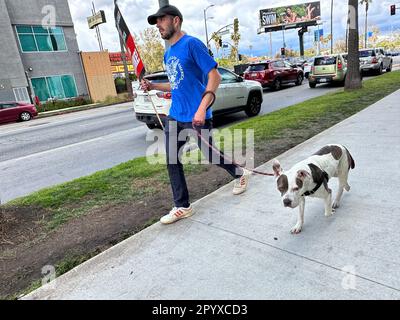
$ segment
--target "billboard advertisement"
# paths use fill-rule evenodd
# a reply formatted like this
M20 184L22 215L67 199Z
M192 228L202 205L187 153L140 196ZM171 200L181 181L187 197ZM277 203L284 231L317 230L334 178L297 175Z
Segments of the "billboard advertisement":
M276 30L281 29L285 27L287 29L292 28L296 28L300 27L305 26L315 25L317 20L321 19L320 1L315 1L306 3L281 7L271 8L260 10L260 29L272 29Z

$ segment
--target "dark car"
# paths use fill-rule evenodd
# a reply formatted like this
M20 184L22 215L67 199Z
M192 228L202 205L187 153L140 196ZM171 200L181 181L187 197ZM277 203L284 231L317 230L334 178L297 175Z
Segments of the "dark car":
M302 69L283 60L271 60L269 61L252 64L248 67L244 74L244 78L247 80L254 80L260 82L263 87L270 87L275 90L280 90L283 84L294 83L297 85L301 85L303 81L304 77L304 73Z
M0 102L0 123L6 122L19 121L27 121L34 117L38 114L36 107L32 104L22 103L24 102Z

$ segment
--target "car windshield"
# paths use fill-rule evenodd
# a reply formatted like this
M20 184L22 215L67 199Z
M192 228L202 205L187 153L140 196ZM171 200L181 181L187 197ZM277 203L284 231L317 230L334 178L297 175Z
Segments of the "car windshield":
M267 65L265 64L260 64L258 65L250 65L247 70L248 71L254 72L255 71L265 71L263 70L267 69Z
M362 50L364 51L359 51L359 57L368 57L375 56L375 51L373 50Z
M167 74L163 73L159 73L161 74L156 74L145 76L145 79L147 79L153 82L154 83L167 83L169 80Z
M321 57L315 58L314 64L315 66L330 65L336 64L336 59L337 61L336 55L335 57L331 57L327 56L329 57Z

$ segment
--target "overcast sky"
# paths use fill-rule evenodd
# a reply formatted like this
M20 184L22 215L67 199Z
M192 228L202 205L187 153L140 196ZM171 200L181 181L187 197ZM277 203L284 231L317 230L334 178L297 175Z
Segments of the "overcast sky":
M198 37L205 43L204 9L210 5L215 4L207 10L207 16L212 18L207 19L208 32L209 36L213 32L231 23L236 16L239 20L239 29L241 36L239 47L239 53L256 56L263 55L270 55L270 34L256 34L259 26L259 10L269 8L304 3L313 1L291 0L175 0L170 0L169 3L179 8L183 15L183 30L189 34ZM90 30L87 23L87 17L91 15L92 1L68 0L77 35L80 51L97 51L99 47L94 29ZM147 16L156 12L159 6L158 0L118 0L120 9L131 32L138 34L150 26L147 22ZM397 0L373 0L370 6L368 14L369 27L378 26L382 34L390 34L391 30L400 32L400 8L395 16L390 16L389 6ZM104 10L106 15L107 23L100 25L100 29L103 47L111 52L119 50L119 42L113 15L114 9L114 0L93 0L97 11ZM347 0L334 0L333 34L335 39L345 39L345 28L347 17ZM330 34L330 10L331 0L320 0L321 6L321 19L323 23L324 35ZM293 29L285 31L285 38L287 46L295 50L299 50L297 30ZM274 55L282 47L283 39L282 31L272 33L273 51ZM310 32L304 35L305 48L313 47L313 32L317 27L310 27ZM360 5L359 9L360 17L360 32L364 32L365 7ZM230 34L223 36L223 40L230 42ZM213 51L216 47L212 46Z

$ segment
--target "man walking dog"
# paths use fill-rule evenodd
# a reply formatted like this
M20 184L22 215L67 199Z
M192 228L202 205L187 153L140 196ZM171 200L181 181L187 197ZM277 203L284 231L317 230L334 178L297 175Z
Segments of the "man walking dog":
M201 41L194 37L185 34L181 29L183 18L181 12L174 6L168 5L161 8L154 14L148 17L149 24L156 25L163 39L169 41L170 47L164 54L164 61L170 83L152 83L144 78L141 83L143 90L147 91L151 90L170 91L172 95L172 102L169 115L166 120L165 131L165 140L167 159L167 165L175 206L168 214L162 217L160 221L165 224L172 223L180 219L189 217L194 213L189 200L189 193L187 187L182 164L178 155L180 148L187 142L178 138L181 131L191 129L194 125L205 136L204 132L210 133L212 126L212 111L208 108L215 98L215 94L221 81L221 77L217 70L217 62L210 56L206 47ZM243 193L247 188L250 172L233 164L225 164L221 155L217 155L209 146L201 145L201 139L197 139L200 148L207 159L219 159L218 165L224 169L236 179L233 191L235 195ZM212 146L211 134L207 134L208 140Z

